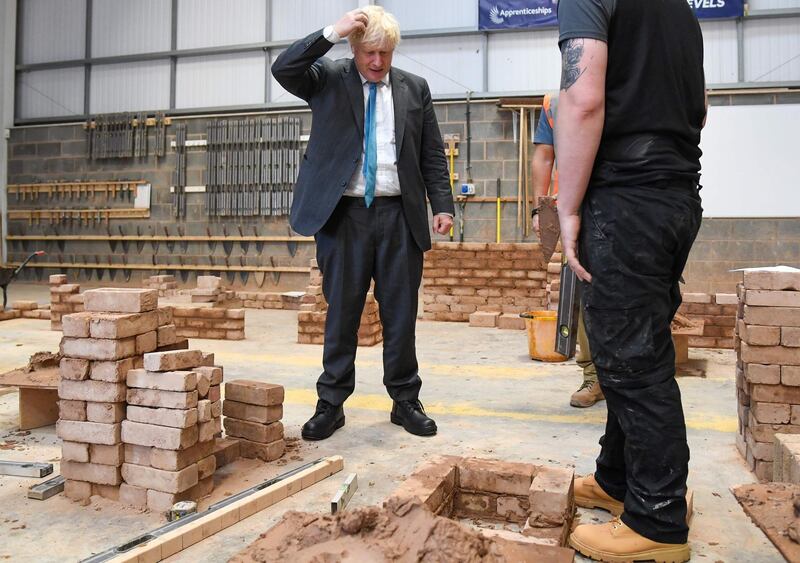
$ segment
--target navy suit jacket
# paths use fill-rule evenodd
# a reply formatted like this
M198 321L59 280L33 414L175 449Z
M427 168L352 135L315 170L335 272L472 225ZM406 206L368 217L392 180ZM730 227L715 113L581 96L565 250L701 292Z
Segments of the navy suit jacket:
M320 30L293 44L276 59L271 69L273 76L289 92L308 102L313 116L311 132L306 152L303 157L295 189L290 219L292 229L305 236L316 234L329 219L350 181L363 151L364 111L364 95L360 76L352 59L331 60L323 57L333 46ZM424 251L431 248L431 237L428 226L426 196L430 201L433 213L455 213L444 149L427 82L422 78L393 67L390 72L394 110L397 165L403 208L408 225L417 244Z

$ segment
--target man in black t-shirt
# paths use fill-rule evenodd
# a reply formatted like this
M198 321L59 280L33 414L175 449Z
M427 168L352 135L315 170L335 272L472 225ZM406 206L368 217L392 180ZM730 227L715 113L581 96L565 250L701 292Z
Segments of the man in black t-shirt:
M562 79L556 140L559 162L559 211L563 249L569 265L583 282L583 311L592 354L609 413L594 474L575 480L575 499L578 506L607 509L621 518L606 524L577 526L570 538L571 545L586 556L607 561L654 559L658 561L687 561L689 557L686 494L689 455L680 391L676 382L670 324L681 301L678 283L702 216L699 193L700 132L705 116L702 36L695 16L684 0L562 0L559 4L560 47L562 54Z

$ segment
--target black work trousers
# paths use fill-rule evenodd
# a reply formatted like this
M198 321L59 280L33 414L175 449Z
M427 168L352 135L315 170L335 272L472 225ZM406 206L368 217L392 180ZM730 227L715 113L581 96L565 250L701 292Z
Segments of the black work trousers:
M681 302L678 283L701 222L702 210L697 188L691 184L663 183L649 187L590 187L583 204L579 253L582 263L592 275L592 283L584 284L583 311L593 359L608 410L605 433L600 441L601 451L596 463L596 480L609 495L625 503L622 521L639 534L657 542L682 543L687 542L686 500L689 453L680 391L675 378L675 354L671 336L670 324Z
M341 405L355 389L355 362L360 321L370 283L374 279L374 295L378 302L383 331L383 382L394 401L417 400L421 386L415 347L415 333L419 287L422 279L423 253L416 243L406 221L400 197L376 197L370 207L366 207L363 198L343 197L329 220L316 236L318 266L323 274L323 293L328 304L323 355L323 372L317 382L318 397L332 404Z

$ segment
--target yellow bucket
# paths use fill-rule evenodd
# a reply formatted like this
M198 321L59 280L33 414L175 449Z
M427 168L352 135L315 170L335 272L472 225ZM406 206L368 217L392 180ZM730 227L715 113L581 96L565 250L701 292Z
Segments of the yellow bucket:
M543 311L532 311L520 314L520 317L524 318L526 323L528 338L529 352L531 359L547 362L561 362L567 360L567 357L560 354L555 351L555 347L557 324L557 311L541 310Z

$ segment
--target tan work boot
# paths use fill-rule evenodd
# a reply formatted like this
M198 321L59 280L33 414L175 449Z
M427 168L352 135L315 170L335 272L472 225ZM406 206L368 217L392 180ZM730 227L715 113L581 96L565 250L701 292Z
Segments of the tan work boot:
M571 546L582 554L595 560L613 563L628 563L636 561L654 561L658 563L684 563L690 559L690 549L688 543L678 544L671 544L656 542L642 536L617 519L604 524L590 524L577 526L570 536L569 542Z
M585 381L576 392L571 395L570 401L570 405L574 407L583 408L590 407L599 401L604 400L604 396L598 381L591 382Z
M624 509L624 503L615 499L607 494L599 485L596 481L593 474L582 477L578 477L574 479L574 500L576 505L583 508L600 508L606 510L615 516L621 515Z

